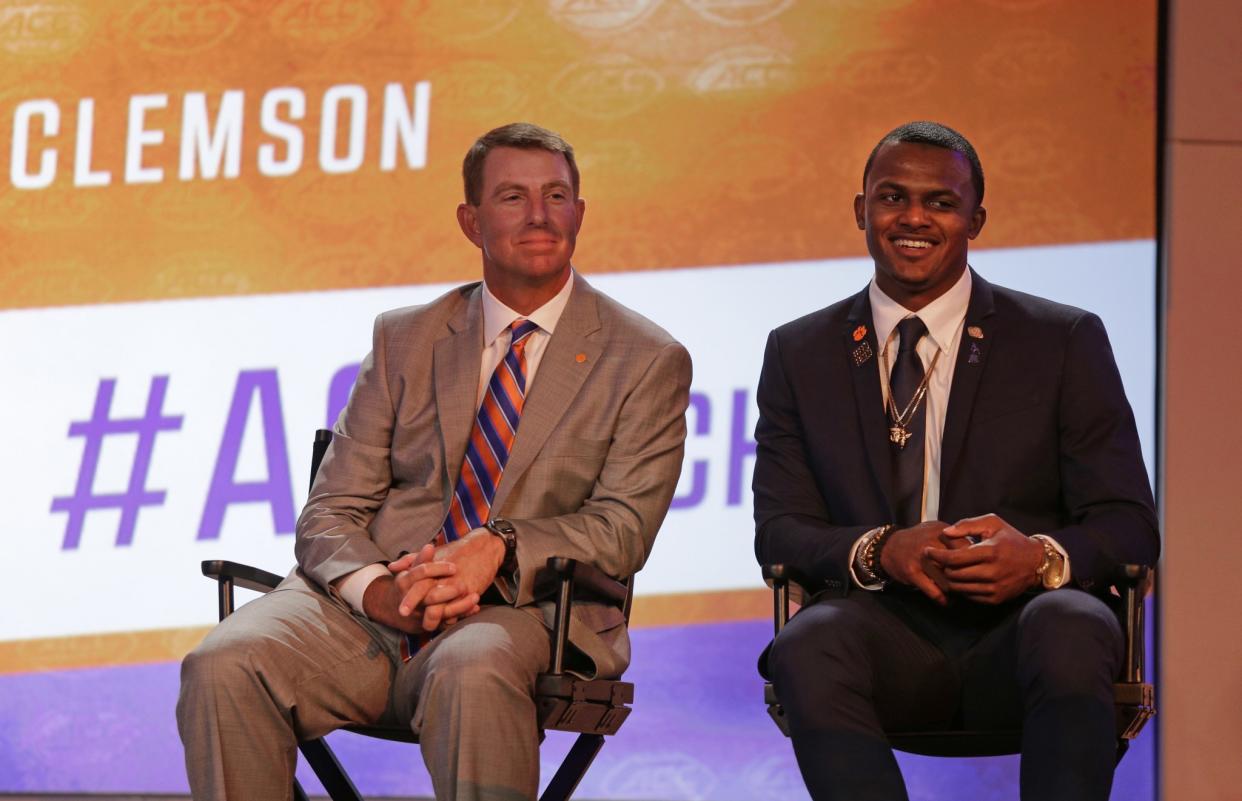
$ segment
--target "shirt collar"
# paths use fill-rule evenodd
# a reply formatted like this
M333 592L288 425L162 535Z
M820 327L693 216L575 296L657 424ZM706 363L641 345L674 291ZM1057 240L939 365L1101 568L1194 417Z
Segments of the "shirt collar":
M928 334L941 351L947 351L965 317L970 298L972 284L971 271L968 267L956 283L946 292L919 311L917 315L928 328ZM914 313L902 306L879 289L873 276L868 289L872 312L872 318L878 343L883 348L887 346L888 339L898 322Z
M540 307L528 315L522 315L507 306L492 293L484 280L482 296L484 347L488 347L516 320L520 318L529 320L538 325L541 330L551 335L567 305L574 281L574 274L572 270L569 277L560 291Z

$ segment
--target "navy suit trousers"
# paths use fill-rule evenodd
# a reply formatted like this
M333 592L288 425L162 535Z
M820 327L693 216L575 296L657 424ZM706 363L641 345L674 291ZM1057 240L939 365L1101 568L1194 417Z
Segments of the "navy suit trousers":
M853 590L844 598L822 598L795 615L773 644L767 665L777 693L787 712L795 752L810 794L815 801L900 801L909 797L884 731L1022 729L1021 793L1023 801L1107 801L1111 787L1116 749L1112 684L1121 671L1123 638L1117 615L1100 598L1072 588L1021 597L995 608L956 598L948 608L937 607L920 594L904 590L878 592Z

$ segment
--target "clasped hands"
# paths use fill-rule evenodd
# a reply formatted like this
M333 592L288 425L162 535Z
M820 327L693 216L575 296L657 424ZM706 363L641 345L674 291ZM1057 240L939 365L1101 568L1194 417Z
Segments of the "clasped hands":
M998 604L1014 598L1039 583L1038 567L1043 563L1043 544L1018 531L997 515L988 514L979 517L967 518L950 525L940 521L929 521L890 533L880 552L881 567L890 579L915 587L941 606L948 603L948 593L956 593L979 603Z
M390 573L371 582L364 595L364 610L368 617L396 629L413 634L437 631L479 611L479 601L483 593L492 583L504 558L504 543L486 529L478 528L451 543L438 547L430 543L415 553L407 554L387 565Z

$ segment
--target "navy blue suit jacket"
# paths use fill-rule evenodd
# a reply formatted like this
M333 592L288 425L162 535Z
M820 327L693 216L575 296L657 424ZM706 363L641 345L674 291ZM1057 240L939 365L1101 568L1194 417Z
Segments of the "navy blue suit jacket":
M947 410L941 458L940 519L949 522L993 512L1024 533L1047 533L1069 553L1073 584L1090 592L1104 592L1119 563L1155 564L1160 548L1157 520L1134 421L1104 328L1097 315L990 284L975 274L965 324L982 330L982 338L962 334ZM762 564L787 563L843 592L850 587L848 559L852 543L866 530L895 520L889 489L890 453L880 385L878 353L867 290L850 298L782 326L769 335L758 392L757 456L753 482L757 556ZM872 355L861 362L853 354L865 342ZM867 331L860 342L853 338L860 325Z

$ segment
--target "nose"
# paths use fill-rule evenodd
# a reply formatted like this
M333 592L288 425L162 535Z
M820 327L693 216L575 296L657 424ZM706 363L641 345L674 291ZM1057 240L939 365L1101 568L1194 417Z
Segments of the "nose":
M919 228L928 224L925 210L921 203L908 203L905 206L899 219L901 223L911 228Z
M542 196L536 195L531 200L528 209L528 223L533 226L541 226L545 224L547 219L547 212L545 200Z

